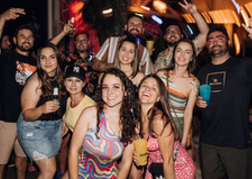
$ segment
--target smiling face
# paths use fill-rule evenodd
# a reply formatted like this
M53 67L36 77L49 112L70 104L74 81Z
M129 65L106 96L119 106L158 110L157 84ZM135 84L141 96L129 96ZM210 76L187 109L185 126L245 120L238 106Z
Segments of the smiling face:
M88 38L86 34L79 34L76 38L74 42L76 51L80 53L83 53L88 51L88 49L89 43Z
M140 100L142 104L149 104L153 105L160 99L159 96L160 94L158 84L155 78L151 77L149 77L144 80L139 87L138 95L139 99Z
M143 33L143 22L141 18L140 17L136 17L134 16L130 18L126 26L125 25L125 30L128 30L126 31L132 35L132 36L137 37L141 34Z
M13 38L13 42L16 44L16 48L20 51L24 52L28 52L32 49L34 45L34 40L35 42L33 34L30 30L26 29L23 29L19 30L19 31L17 35L18 36Z
M46 48L41 49L39 57L39 60L41 68L46 72L49 77L51 77L55 76L57 68L57 58L56 54L53 49L49 47L44 47Z
M80 79L76 77L68 77L70 78L66 78L65 81L65 85L66 89L69 93L71 95L76 95L82 93L82 89L85 85L85 82L84 82Z
M174 51L175 65L182 66L188 66L188 65L193 59L193 47L187 42L180 42L177 46L175 50Z
M125 94L124 90L124 86L121 81L119 77L118 77L114 75L108 74L104 77L103 82L101 85L102 89L102 98L105 104L109 106L110 107L117 107L115 106L121 107L122 102Z
M228 53L228 40L226 36L220 31L215 31L211 33L210 33L207 39L207 45L208 51L211 56L212 57L216 58L221 57Z
M178 41L183 38L183 34L181 32L180 28L176 25L171 25L169 26L168 26L166 30L166 34L164 36L165 41L167 42L168 46L175 46Z
M124 41L121 46L118 52L118 57L121 64L132 64L130 63L134 60L136 51L135 50L135 45L132 43L128 41Z

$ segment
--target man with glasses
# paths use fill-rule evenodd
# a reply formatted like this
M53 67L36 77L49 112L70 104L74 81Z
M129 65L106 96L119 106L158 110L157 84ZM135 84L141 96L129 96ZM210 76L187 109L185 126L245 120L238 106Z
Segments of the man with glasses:
M167 49L159 53L154 65L156 71L169 67L173 54L173 50L177 42L184 37L183 32L182 34L182 29L178 23L174 23L169 25L166 29L165 36L164 34L164 39L167 45ZM196 50L197 56L200 53L204 46L206 42L206 36L209 30L209 29L205 21L201 15L197 10L196 6L193 4L189 3L188 4L186 0L185 2L184 0L185 4L183 4L179 2L179 5L190 13L194 19L196 23L199 30L199 34L195 38L193 41L196 48Z
M135 15L131 15L128 20L127 24L125 26L126 35L119 37L109 37L103 44L101 48L93 60L93 69L101 72L111 67L113 67L113 63L115 62L117 49L120 41L127 36L132 36L138 38L144 31L143 23L143 19L139 16ZM139 67L139 71L140 71L146 74L153 73L155 72L149 53L146 47L139 43L138 53Z

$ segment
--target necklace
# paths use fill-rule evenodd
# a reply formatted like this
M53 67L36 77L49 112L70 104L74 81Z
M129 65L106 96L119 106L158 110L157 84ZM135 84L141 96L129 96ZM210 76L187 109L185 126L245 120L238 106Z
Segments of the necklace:
M53 77L49 77L49 81L55 81L57 76L56 75Z

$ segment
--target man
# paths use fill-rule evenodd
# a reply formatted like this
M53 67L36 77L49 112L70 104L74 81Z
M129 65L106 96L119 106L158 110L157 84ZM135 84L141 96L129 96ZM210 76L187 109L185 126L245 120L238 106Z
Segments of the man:
M1 83L0 92L0 179L4 178L3 177L4 169L7 164L13 148L16 155L15 164L17 171L17 179L25 179L26 170L27 166L27 158L18 141L17 136L17 131L16 124L19 115L21 111L20 101L21 93L25 84L26 80L36 69L36 59L29 56L30 51L34 45L34 37L33 32L31 27L27 25L23 25L16 29L13 39L14 44L16 45L15 50L11 51L1 50L0 63L0 85ZM2 33L5 22L9 20L13 20L19 17L20 14L24 16L25 12L24 9L16 8L11 8L3 13L0 17L0 38Z
M12 46L9 37L10 39L9 35L5 34L7 35L2 35L2 38L0 40L0 46L1 44L0 48L8 50L11 50L12 48Z
M179 24L174 23L169 25L166 29L166 31L164 36L164 40L165 40L167 45L167 49L159 53L159 54L154 64L155 69L156 71L169 67L173 54L173 50L177 42L184 37L182 33L182 30ZM189 12L191 14L195 21L199 30L199 34L198 35L194 40L194 44L196 48L196 52L197 56L200 53L204 46L206 42L206 36L209 30L209 29L205 21L201 15L197 10L196 6L194 4L188 3L186 2L188 1L184 1L185 5L179 2L179 5Z
M201 68L198 75L201 84L207 84L211 86L211 95L209 105L208 107L199 95L196 105L202 109L201 133L200 142L201 161L202 167L202 174L204 179L212 179L221 178L225 176L231 179L243 179L247 178L248 171L249 167L248 163L250 138L249 133L249 110L250 96L252 88L252 59L237 59L229 55L229 42L227 33L225 29L218 28L210 30L207 36L207 48L212 60L211 62Z
M106 40L97 54L93 60L93 66L92 64L93 69L99 71L103 71L111 67L113 67L113 63L115 62L116 54L118 47L119 43L122 39L126 37L126 34L125 36L117 37L111 37L107 39ZM138 53L139 57L139 70L147 75L147 74L151 73L155 73L155 72L148 50L141 44L139 44L139 49ZM130 35L131 35L135 37L139 37L144 31L143 26L143 22L142 18L136 15L131 15L133 16L130 16L126 25L125 26L125 30L129 36Z
M98 76L97 72L93 71L92 67L92 63L93 55L89 52L89 48L90 42L88 33L84 32L76 34L75 33L74 40L74 52L72 53L65 53L64 62L64 66L67 66L75 63L83 67L89 79L85 88L85 93L89 96L94 99L95 97L95 93L96 87L98 83ZM52 39L51 38L50 42L56 45L62 40L65 35L67 35L70 30L72 30L72 23L69 21L66 25L65 23L63 30L57 35Z

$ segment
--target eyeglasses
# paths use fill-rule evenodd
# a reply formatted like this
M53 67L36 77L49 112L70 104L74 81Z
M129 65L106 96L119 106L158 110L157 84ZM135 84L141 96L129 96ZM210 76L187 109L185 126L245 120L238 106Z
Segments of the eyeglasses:
M87 39L79 39L74 41L77 43L84 42L84 43L88 41Z
M169 35L173 33L177 35L181 34L182 33L178 30L170 30L166 31L167 32L165 33Z
M129 24L130 27L135 27L136 25L137 28L141 28L142 26L142 24L140 23L136 24L131 22Z

